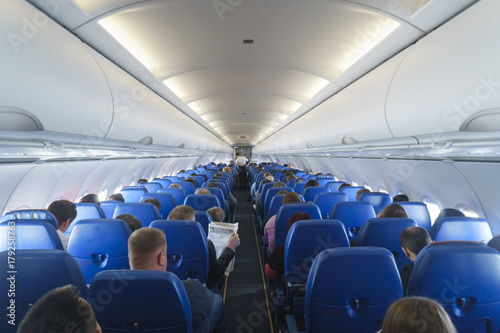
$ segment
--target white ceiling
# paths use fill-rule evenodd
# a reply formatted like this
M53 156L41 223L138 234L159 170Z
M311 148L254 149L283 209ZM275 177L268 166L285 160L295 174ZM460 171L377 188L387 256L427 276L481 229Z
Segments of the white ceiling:
M142 0L68 0L67 4L49 7L44 0L31 0L34 4L94 48L168 100L186 114L231 145L238 143L255 145L398 52L455 15L475 1L471 0L364 0L355 1L325 0ZM243 40L253 40L253 44L245 44Z

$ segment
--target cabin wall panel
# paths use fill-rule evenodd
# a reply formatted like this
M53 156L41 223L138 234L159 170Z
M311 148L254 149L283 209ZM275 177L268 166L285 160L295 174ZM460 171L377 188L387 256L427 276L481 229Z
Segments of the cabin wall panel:
M36 166L33 164L0 164L0 182L1 186L0 197L0 216L13 208L6 207L6 203L10 200L13 192L15 192L18 185L29 171Z

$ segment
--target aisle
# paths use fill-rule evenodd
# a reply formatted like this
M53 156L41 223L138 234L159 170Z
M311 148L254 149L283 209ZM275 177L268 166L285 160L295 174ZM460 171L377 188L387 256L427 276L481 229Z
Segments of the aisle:
M246 201L248 190L238 190L236 196L238 203L236 209L236 217L235 221L239 223L239 234L241 243L236 252L236 257L235 268L228 278L226 293L227 327L227 333L245 333L258 332L264 333L273 332L270 322L268 307L265 295L265 287L263 277L263 267L261 268L250 204Z

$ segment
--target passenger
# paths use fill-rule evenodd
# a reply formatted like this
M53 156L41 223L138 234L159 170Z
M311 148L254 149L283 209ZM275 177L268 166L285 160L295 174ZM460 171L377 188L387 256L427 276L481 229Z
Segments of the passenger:
M437 220L444 217L465 217L465 214L459 210L451 208L443 208L445 209L441 210L439 214L436 218L436 220Z
M341 191L344 187L348 187L352 186L351 184L347 183L342 183L339 187L338 192L342 192Z
M238 184L240 189L242 189L246 188L247 179L246 172L246 164L248 163L248 159L246 157L242 156L238 153L236 153L236 158L237 156L235 163L238 169Z
M356 201L360 201L361 195L365 193L370 193L372 192L368 189L364 188L360 189L359 189L356 194Z
M168 188L175 188L182 189L182 187L178 184L172 184L168 186L170 187Z
M398 332L415 333L455 333L457 332L451 320L446 312L440 304L430 299L422 297L407 297L399 300L393 303L389 308L385 316L382 328L378 333L394 333Z
M188 178L184 180L187 182L188 182L192 183L195 188L196 186L196 184L193 178L189 177Z
M401 269L400 274L403 287L403 295L406 295L408 286L408 283L414 267L414 263L417 256L423 248L432 242L432 240L427 230L421 227L409 227L402 231L399 238L402 249L411 262Z
M255 206L254 208L257 213L261 215L262 215L263 209L263 207L261 207L262 193L257 189L254 200L255 202ZM265 177L261 184L261 188L263 188L263 185L272 182L272 181Z
M213 222L223 222L225 217L225 214L223 209L218 207L213 207L209 209L208 208L207 212L211 217Z
M153 228L143 228L134 232L130 237L128 241L128 251L130 268L133 270L144 270L167 271L167 245L164 232L159 229ZM206 288L196 279L182 280L189 299L191 309L193 332L205 333L214 331L215 328L225 327L225 310L220 296L215 294Z
M142 228L142 222L134 216L131 214L120 214L122 215L118 215L115 219L120 219L124 221L128 224L132 231L133 232L138 229Z
M277 280L281 279L285 283L283 276L285 265L284 266L285 254L285 245L280 245L272 252L265 267L265 273L269 280ZM295 212L297 213L292 214L287 223L287 233L295 222L302 220L307 220L311 218L309 214L300 212Z
M149 180L145 179L142 178L138 180L137 185L144 184L142 183L147 183L148 181Z
M396 195L393 199L393 202L409 202L409 199L407 195L403 194L398 194L400 195Z
M226 247L217 260L215 247L210 239L207 239L209 254L209 272L206 284L207 288L214 290L217 290L219 281L224 275L224 273L235 254L235 250L240 244L239 234L232 234L229 239ZM195 213L193 208L185 205L177 205L170 213L168 217L169 220L178 220L195 221Z
M158 210L159 213L161 210L161 204L158 199L153 198L149 198L145 200L144 199L144 203L151 203L155 205Z
M400 204L394 203L392 203L387 206L379 213L377 217L382 218L395 217L404 218L408 218L407 212L405 210Z
M72 221L76 218L77 214L76 207L74 203L67 200L61 199L63 200L57 200L51 203L47 209L55 216L58 222L59 226L57 232L60 238L65 251L67 251L69 239L69 236L63 235L69 227Z
M84 299L79 296L76 287L71 284L51 290L33 304L17 329L17 333L30 333L39 332L43 333L54 332L63 332L102 333L101 328L96 320L94 312L90 304Z
M272 187L274 188L281 187L285 187L285 184L282 182L278 181L274 183Z
M208 195L206 194L210 195L211 193L208 189L204 188L198 188L195 193L196 194L201 194Z
M120 193L115 193L111 195L108 198L108 200L113 201L119 201L123 203L125 202L123 195Z
M276 215L273 215L267 222L264 228L264 237L268 244L268 248L270 253L274 252L275 246L275 231ZM301 202L300 196L294 192L290 192L285 194L282 200L282 205Z
M287 190L280 190L276 195L286 194L289 193Z
M100 202L98 196L95 194L88 194L80 198L79 203L94 203L98 205L100 205Z
M311 187L319 187L320 185L318 181L314 179L311 179L307 181L304 187L304 188Z

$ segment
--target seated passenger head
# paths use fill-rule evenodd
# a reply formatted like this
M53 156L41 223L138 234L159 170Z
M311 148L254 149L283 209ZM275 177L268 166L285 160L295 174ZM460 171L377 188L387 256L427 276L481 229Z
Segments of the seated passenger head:
M118 215L115 219L120 219L124 221L128 224L132 231L133 232L138 229L142 228L142 222L134 216L131 214L120 214L122 215Z
M198 188L195 193L196 194L211 194L211 192L205 188Z
M297 193L293 192L290 192L285 194L282 200L282 204L297 203L302 202L300 197Z
M277 192L277 195L283 194L287 194L289 192L286 190L281 190Z
M175 188L182 189L182 187L178 184L172 184L168 187L171 188Z
M108 200L115 201L119 201L123 203L125 202L123 195L120 193L115 193L111 195L108 198Z
M379 218L397 217L402 218L408 218L407 212L405 210L400 204L395 203L391 203L382 210L378 215Z
M218 188L218 186L216 182L211 182L207 184L206 187L209 188Z
M149 198L145 200L144 199L144 203L151 203L155 205L157 208L159 212L161 209L161 204L158 199L153 198Z
M295 175L293 171L292 170L288 170L284 173L287 177L292 176L294 176Z
M399 194L397 195L393 198L393 202L409 202L409 199L407 195L403 194Z
M189 206L185 205L178 205L169 213L168 218L170 220L178 220L195 221L195 213L193 208Z
M356 201L359 201L362 194L366 193L370 193L372 192L368 189L364 188L360 189L359 189L356 194Z
M348 187L352 186L351 184L347 183L342 183L339 187L338 191L341 192L341 191L344 187Z
M195 187L196 186L195 182L193 178L190 177L188 178L184 181L192 183Z
M401 232L399 240L400 240L400 244L404 252L411 261L415 261L416 257L423 248L432 242L430 235L427 230L421 227L408 227Z
M274 183L272 187L285 187L285 184L282 182L278 181Z
M297 213L292 214L289 219L287 223L287 234L293 224L298 221L302 220L306 220L311 219L310 215L306 213L299 212L295 212Z
M128 253L130 268L133 270L149 270L166 271L167 265L167 246L165 234L161 229L147 227L149 228L142 228L132 233L128 241Z
M465 214L459 210L451 208L444 208L439 214L436 219L436 220L444 217L465 217Z
M57 220L59 225L58 229L64 232L66 231L72 221L76 218L77 214L76 207L74 203L70 201L62 199L63 200L57 200L51 203L47 209L55 216Z
M311 187L319 187L320 185L318 181L314 179L311 179L307 181L304 187L304 188Z
M223 168L223 172L230 172L231 171L230 167L226 166L224 167Z
M148 181L149 180L145 179L142 178L138 180L137 184L139 185L143 183L147 183Z
M218 207L213 207L209 209L208 208L207 212L211 217L214 222L223 222L223 221L225 217L225 213L223 209Z
M101 328L97 322L95 316L93 309L87 301L79 296L76 287L72 285L65 285L67 286L57 288L50 291L38 300L29 310L19 326L17 333L50 332L69 332L69 326L72 332L91 333L101 332Z
M382 328L381 333L405 332L410 333L457 333L451 320L446 312L440 304L430 299L422 297L406 297L395 302L390 306L385 316Z
M79 203L93 203L99 205L100 205L100 202L98 196L95 194L87 194L80 198Z
M264 176L264 178L272 182L274 181L274 179L273 175L269 173L265 173Z

